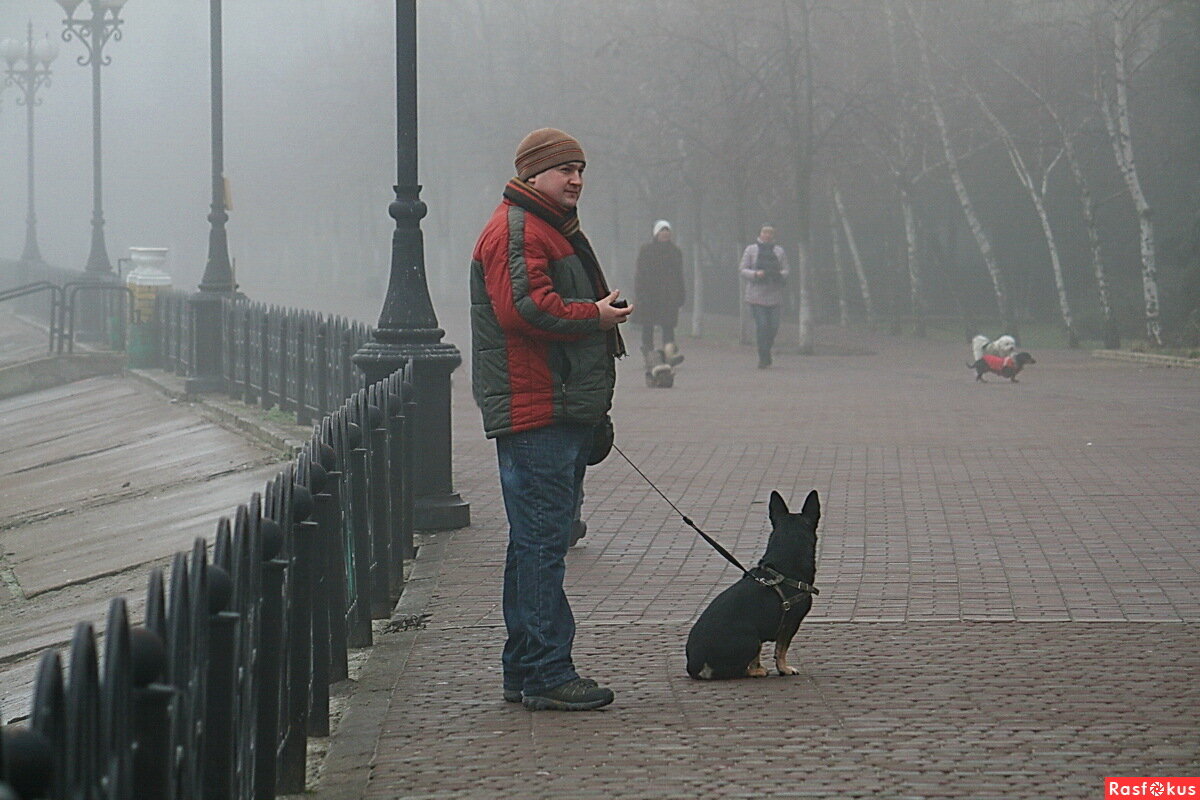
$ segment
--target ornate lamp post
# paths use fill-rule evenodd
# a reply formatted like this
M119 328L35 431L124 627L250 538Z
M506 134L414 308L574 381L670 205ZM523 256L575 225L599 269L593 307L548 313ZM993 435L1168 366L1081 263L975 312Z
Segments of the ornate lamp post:
M104 238L104 221L102 204L101 113L101 66L111 63L111 57L103 55L103 50L109 39L122 39L120 11L126 0L87 0L93 16L76 20L74 13L83 0L56 0L67 15L62 36L64 42L76 38L85 46L86 54L77 58L77 64L92 67L93 125L93 208L91 249L85 271L100 279L112 272Z
M222 371L222 343L221 300L235 291L225 226L228 216L225 200L223 165L223 104L222 9L221 0L210 0L210 33L212 193L209 240L206 267L197 291L189 300L192 310L191 350L191 373L187 380L187 391L192 393L215 390L221 387Z
M49 84L51 72L49 66L58 54L58 46L46 37L34 44L31 21L27 28L27 38L25 43L10 39L0 43L0 52L7 62L6 83L15 87L21 92L17 103L23 103L27 109L27 211L25 243L21 258L23 262L40 263L42 259L37 245L35 203L34 156L34 108L42 103L37 94L40 88Z
M389 285L373 338L354 355L354 363L363 371L368 384L381 380L411 361L417 402L416 443L422 468L415 477L415 528L427 530L443 530L464 527L470 523L469 506L453 489L451 467L450 375L461 363L461 354L455 346L440 341L446 332L439 328L427 286L420 221L428 211L421 199L417 175L416 0L396 0L397 121L397 186L388 212L397 222L393 236Z

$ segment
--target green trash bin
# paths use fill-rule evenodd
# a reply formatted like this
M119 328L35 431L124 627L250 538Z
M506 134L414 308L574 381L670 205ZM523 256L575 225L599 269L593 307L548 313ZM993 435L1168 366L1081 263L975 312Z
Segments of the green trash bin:
M129 329L126 346L127 362L130 368L158 367L160 363L157 346L155 309L158 293L171 286L171 276L158 268L166 262L167 248L130 247L131 259L135 266L126 277L126 285L131 289L133 296L133 323Z

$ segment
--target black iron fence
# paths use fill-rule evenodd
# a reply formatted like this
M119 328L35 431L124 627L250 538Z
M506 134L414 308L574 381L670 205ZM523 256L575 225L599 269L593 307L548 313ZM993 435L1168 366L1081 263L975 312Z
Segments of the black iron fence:
M16 798L268 798L304 790L308 736L329 734L329 685L348 676L348 649L372 644L372 619L386 619L403 589L403 565L413 557L415 399L408 368L366 388L351 358L372 335L370 327L341 318L229 298L221 303L221 389L242 401L294 413L299 424L314 424L313 435L300 452L265 488L217 525L212 545L199 539L189 553L177 553L167 578L159 569L150 572L144 624L131 627L123 598L111 601L100 658L93 623L79 622L73 634L65 675L60 654L49 651L39 664L28 724L0 728L0 800ZM130 358L182 375L193 374L195 326L188 292L158 291L149 307L117 282L94 293L113 300L122 334L110 342L121 345L128 322ZM7 291L23 313L44 317L51 332L51 353L72 347L74 295L84 292L78 273L30 264L26 282Z
M298 424L307 424L334 409L362 383L361 374L352 363L352 356L371 337L372 329L364 324L335 316L231 298L222 301L222 382L226 393L247 403L294 413ZM165 369L181 375L192 374L191 331L193 322L188 293L171 291L158 294L154 319L155 349L150 356Z
M189 553L177 553L167 577L157 568L149 574L144 624L131 628L124 599L112 600L103 637L103 659L91 622L78 623L69 650L66 678L58 651L47 652L39 664L28 725L0 728L0 798L106 799L267 798L304 791L308 737L329 734L329 685L348 676L347 649L371 644L371 620L386 618L403 589L403 564L413 556L413 394L406 370L352 394L340 406L320 419L299 455L232 515L217 522L213 545L199 538ZM287 373L268 370L243 382L264 394L289 384ZM297 323L298 353L321 352L310 321ZM297 391L295 400L314 414L320 398ZM249 331L264 326L257 311L245 314ZM289 332L270 345L293 353Z

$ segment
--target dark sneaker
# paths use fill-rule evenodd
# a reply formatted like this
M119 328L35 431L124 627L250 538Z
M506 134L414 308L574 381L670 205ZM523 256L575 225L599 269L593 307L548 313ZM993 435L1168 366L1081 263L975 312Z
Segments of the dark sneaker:
M523 698L523 706L531 711L542 710L577 711L597 709L614 702L614 694L610 689L598 686L595 681L583 678L576 678L558 686L535 695L526 694Z
M503 689L503 698L506 702L515 703L521 703L523 698L522 690L513 689ZM586 684L594 687L598 685L597 682L591 679L581 678L579 680Z

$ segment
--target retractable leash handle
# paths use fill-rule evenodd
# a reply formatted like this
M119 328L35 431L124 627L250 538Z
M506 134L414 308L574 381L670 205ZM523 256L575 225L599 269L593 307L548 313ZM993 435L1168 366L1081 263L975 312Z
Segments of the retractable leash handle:
M681 518L683 522L694 530L721 555L730 563L739 569L744 575L748 574L748 570L727 550L718 542L702 530L669 499L621 449L614 444L613 448L650 486Z

